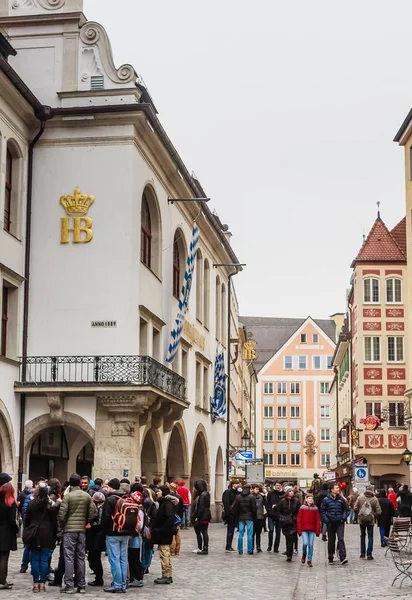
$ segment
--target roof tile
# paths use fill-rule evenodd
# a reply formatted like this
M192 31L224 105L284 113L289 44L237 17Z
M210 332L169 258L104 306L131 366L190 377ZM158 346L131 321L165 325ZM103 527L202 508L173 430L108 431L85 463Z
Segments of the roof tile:
M391 230L391 234L404 254L407 255L407 247L406 224L406 216Z
M380 217L378 216L374 224L356 258L351 265L354 266L356 262L379 262L381 261L406 262L406 256ZM396 232L397 237L401 237ZM405 234L406 237L406 229Z

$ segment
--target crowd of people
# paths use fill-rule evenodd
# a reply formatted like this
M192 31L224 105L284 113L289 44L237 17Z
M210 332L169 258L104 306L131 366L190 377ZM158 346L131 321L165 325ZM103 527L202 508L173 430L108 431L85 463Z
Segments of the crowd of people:
M180 530L193 525L198 543L197 554L208 554L208 526L211 520L210 499L206 481L196 480L192 495L184 481L167 483L156 477L149 486L146 477L136 477L132 484L128 478L97 479L91 481L89 477L73 474L63 486L58 479L39 479L34 486L31 480L26 481L24 488L17 498L9 474L0 473L0 589L12 589L13 585L7 581L10 552L17 550L17 537L22 523L22 539L24 546L20 573L26 573L30 564L33 581L33 593L46 592L46 584L60 587L60 593L86 593L86 556L94 578L88 585L102 588L109 593L124 593L128 587L137 588L144 586L144 576L149 573L155 548L159 551L162 573L153 583L162 585L173 583L171 555L179 555L181 541ZM111 572L111 583L104 588L102 553L107 554ZM51 568L52 557L55 550L58 555L58 565L56 569Z

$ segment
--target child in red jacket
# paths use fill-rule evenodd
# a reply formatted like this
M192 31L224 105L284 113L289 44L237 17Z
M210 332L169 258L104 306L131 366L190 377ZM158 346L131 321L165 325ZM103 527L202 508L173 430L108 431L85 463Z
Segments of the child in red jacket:
M314 503L314 499L312 494L307 494L304 505L302 505L298 512L297 523L298 535L302 537L302 544L303 546L301 563L305 564L307 555L307 563L308 567L312 567L312 561L315 535L319 537L321 529L320 517L318 509Z

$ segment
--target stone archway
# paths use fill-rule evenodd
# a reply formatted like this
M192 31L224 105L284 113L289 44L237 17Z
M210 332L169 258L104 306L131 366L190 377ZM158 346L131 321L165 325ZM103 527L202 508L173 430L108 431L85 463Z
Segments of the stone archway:
M162 459L161 442L159 434L157 429L148 429L142 443L141 452L141 475L146 476L149 484L150 484L155 476L163 477Z
M191 475L190 480L192 489L196 480L199 479L203 479L210 483L209 456L206 434L204 429L200 424L195 436L194 441L191 466Z
M16 448L14 435L10 417L7 409L4 403L0 399L0 468L2 472L7 472L13 479L16 483L17 479Z
M224 479L224 470L223 455L221 447L219 447L217 452L215 468L215 503L221 503L222 493L223 495Z
M182 423L176 423L170 435L168 449L166 457L166 471L165 475L167 480L171 481L176 480L183 480L187 481L189 476L188 469L188 455L186 435Z

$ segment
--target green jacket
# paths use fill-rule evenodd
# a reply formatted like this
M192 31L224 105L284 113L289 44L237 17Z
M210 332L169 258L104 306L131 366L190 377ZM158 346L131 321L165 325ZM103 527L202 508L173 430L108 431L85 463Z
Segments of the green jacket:
M61 504L59 512L59 521L64 533L84 533L86 530L86 525L96 517L97 511L94 503L90 495L83 491L78 487L72 487L69 493L65 495Z

